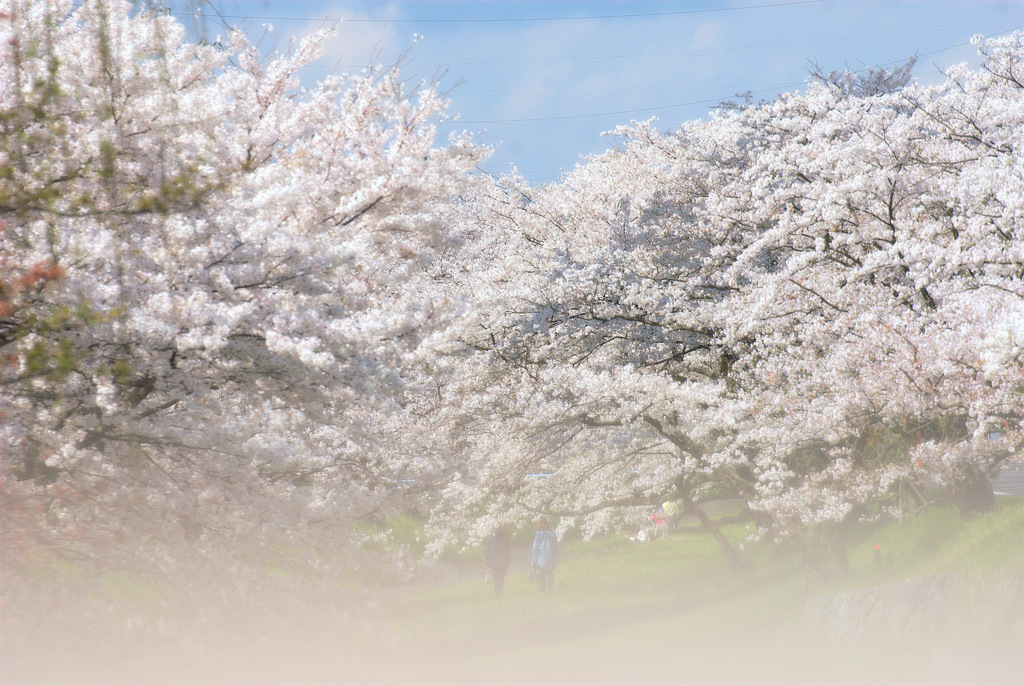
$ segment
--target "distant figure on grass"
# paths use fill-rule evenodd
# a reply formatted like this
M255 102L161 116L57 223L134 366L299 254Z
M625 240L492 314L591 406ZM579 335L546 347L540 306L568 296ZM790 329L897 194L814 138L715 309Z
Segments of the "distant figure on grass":
M678 525L681 513L679 504L675 501L666 501L662 506L664 514L666 525L668 531L675 531Z
M555 532L550 527L548 521L544 516L537 520L535 535L532 548L531 571L539 583L542 591L549 591L553 589L553 572L556 564L557 546L557 538Z
M500 598L502 596L504 581L511 558L511 539L504 524L499 524L486 541L485 554L485 564L490 577L494 585L495 596Z
M650 528L655 535L658 535L665 530L666 522L663 506L658 506L649 516L650 524Z
M671 520L669 519L666 506L671 505L675 507L676 514L679 508L673 503L666 503L665 505L656 507L648 516L648 523L633 536L626 536L631 541L641 543L649 542L669 532L672 528Z

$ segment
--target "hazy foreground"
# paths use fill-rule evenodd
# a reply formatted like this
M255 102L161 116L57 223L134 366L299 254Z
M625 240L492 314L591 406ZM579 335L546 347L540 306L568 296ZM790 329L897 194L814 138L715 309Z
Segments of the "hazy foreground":
M552 595L539 594L522 571L524 551L520 545L503 600L494 600L475 559L464 560L443 576L399 586L324 594L318 607L305 606L288 580L268 577L265 596L242 611L205 613L185 646L177 646L157 629L166 618L153 615L142 624L95 616L91 624L61 625L42 615L16 624L4 613L3 683L338 683L1020 683L1024 676L1024 635L1022 601L1024 506L1015 499L991 514L962 524L953 510L932 511L887 527L861 530L850 543L851 576L840 584L823 584L807 577L794 550L750 548L754 568L744 574L732 571L708 537L680 533L641 547L618 537L589 543L569 542ZM120 584L123 606L154 604L137 585ZM880 565L871 549L877 541L885 554ZM172 614L188 617L188 609L178 606ZM739 539L740 526L728 531Z

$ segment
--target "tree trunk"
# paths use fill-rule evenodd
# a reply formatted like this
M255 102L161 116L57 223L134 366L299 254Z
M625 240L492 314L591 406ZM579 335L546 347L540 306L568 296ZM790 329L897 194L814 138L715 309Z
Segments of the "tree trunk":
M977 514L990 511L995 507L995 497L991 482L986 474L979 471L971 470L951 483L951 492L952 498L959 510L961 517L965 519Z
M688 499L684 499L684 513L695 516L700 522L704 529L710 533L715 539L733 567L737 570L743 570L747 568L747 564L739 555L728 539L724 535L719 528L707 515L704 510Z
M808 528L803 544L804 558L807 574L807 586L811 588L824 584L846 575L849 570L849 563L846 542L846 522L833 522L812 525Z

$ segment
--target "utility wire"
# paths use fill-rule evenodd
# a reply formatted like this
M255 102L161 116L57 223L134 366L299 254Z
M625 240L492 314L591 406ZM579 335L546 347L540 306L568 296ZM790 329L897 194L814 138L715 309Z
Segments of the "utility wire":
M710 99L633 109L586 114L514 119L490 120L461 120L453 122L443 122L443 123L466 124L515 124L531 122L553 121L632 114L704 104L714 104L722 102L723 98ZM783 85L751 92L751 95L767 93L798 87L804 84L802 83Z
M966 30L1006 25L1002 22L996 23L864 36L760 45L649 53L485 62L481 61L450 63L445 66L523 64L665 56L688 54L717 53L744 50L799 46L848 41L928 34L952 30ZM637 13L617 15L597 15L578 17L549 17L482 19L348 19L347 22L459 24L468 23L494 23L563 21L593 19L615 19L652 17L734 11L821 3L825 0L801 0L796 2L787 2L727 8L713 8L651 13ZM673 104L587 114L508 119L453 120L439 123L454 125L489 124L563 128L575 128L542 123L642 113L705 104L720 104L724 98L714 98ZM226 15L217 14L219 19L261 19L279 21L301 20L314 22L315 18ZM805 84L801 82L754 91L750 94L763 94L797 88ZM920 58L968 45L970 41L962 42L915 55ZM313 68L343 69L362 68L366 66L353 67L336 65L332 66L307 65L306 69ZM995 37L1020 29L1020 24L993 34L987 37ZM579 93L585 95L624 94L632 91ZM497 94L479 94L471 97L522 97L526 95L504 96ZM902 59L875 66L881 68L900 64ZM667 92L687 91L701 89L663 89ZM573 93L563 93L551 94L562 96ZM188 16L192 13L182 13L178 16ZM541 93L532 96L550 95Z
M640 113L705 104L716 104L722 102L723 98L711 99L634 109L588 114L496 120L467 120L445 123L468 124L521 124L529 122L559 121L597 117ZM804 83L791 84L751 91L752 95L784 91L788 89L798 88L805 84ZM971 41L966 41L924 53L918 53L917 58L940 53L958 47L969 45ZM1020 25L992 35L991 37L996 37L1024 27ZM879 65L872 68L882 68L900 64L903 60L899 60Z
M382 23L393 24L406 23L458 24L479 23L546 22L563 21L575 21L601 19L622 19L732 12L759 9L823 3L827 0L795 0L795 1L733 7L723 7L648 13L635 13L577 16L505 18L466 18L420 19L338 18L322 18L326 22L340 21L366 23ZM272 21L309 21L321 19L316 17L297 17L246 15L230 15L217 13L218 17L224 19L258 19ZM179 12L176 16L194 16L195 12Z
M917 31L903 32L780 43L716 48L708 48L659 52L579 56L514 60L445 62L442 67L530 64L599 60L676 56L680 55L707 54L776 48L783 48L827 44L842 42L911 36L957 30L962 31L986 28L994 26L1006 26L1007 22L967 26L950 27ZM310 69L362 68L366 65L309 65ZM411 62L409 66L434 66Z
M657 93L672 93L702 91L722 91L723 87L713 86L706 86L702 87L675 88L609 91L570 91L548 92L516 93L514 97L581 96L606 95L627 95ZM466 93L461 91L457 94L459 98L483 97L509 97L509 93ZM761 89L764 85L752 86Z
M914 55L915 59L941 53L959 47L970 45L972 41L962 41L962 42L952 45L922 53L920 52ZM1008 34L1015 31L1024 29L1024 24L1017 24L1007 29L985 36L986 39L994 38ZM898 65L904 60L897 60L878 65L874 68L883 68Z

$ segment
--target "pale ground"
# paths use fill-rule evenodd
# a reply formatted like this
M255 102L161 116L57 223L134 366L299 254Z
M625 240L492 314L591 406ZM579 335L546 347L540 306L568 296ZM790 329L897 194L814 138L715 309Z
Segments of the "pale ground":
M0 679L3 684L314 684L986 684L1024 684L1024 637L1018 629L991 640L997 615L979 607L967 627L947 627L941 635L921 642L913 636L881 640L832 641L823 636L797 632L792 625L775 627L705 627L700 620L718 607L678 603L564 616L555 615L513 625L502 623L503 601L484 597L494 627L483 626L476 637L456 644L427 635L414 642L394 643L371 627L360 633L302 626L302 617L275 623L254 642L247 626L223 627L204 654L184 653L151 643L110 642L96 636L75 639L55 634L48 645L11 646L5 631Z
M339 615L336 623L311 618L270 606L265 617L225 617L205 628L189 652L175 650L157 640L104 635L43 622L45 630L32 634L31 644L0 624L0 684L204 684L609 684L1024 684L1024 631L1021 627L1024 608L1019 592L1003 600L976 594L959 600L961 620L947 623L926 637L894 630L882 620L886 636L838 640L828 636L828 625L795 626L791 620L775 626L723 626L713 621L722 599L668 603L586 613L559 614L554 603L550 613L525 623L503 621L517 595L538 593L525 579L529 556L527 543L519 542L504 599L498 601L487 594L481 563L467 563L431 583L458 581L478 582L486 609L478 635L456 644L428 631L414 642L395 641L383 622L360 624L355 629ZM389 599L413 597L422 586L415 584L385 590L368 598L386 604Z

